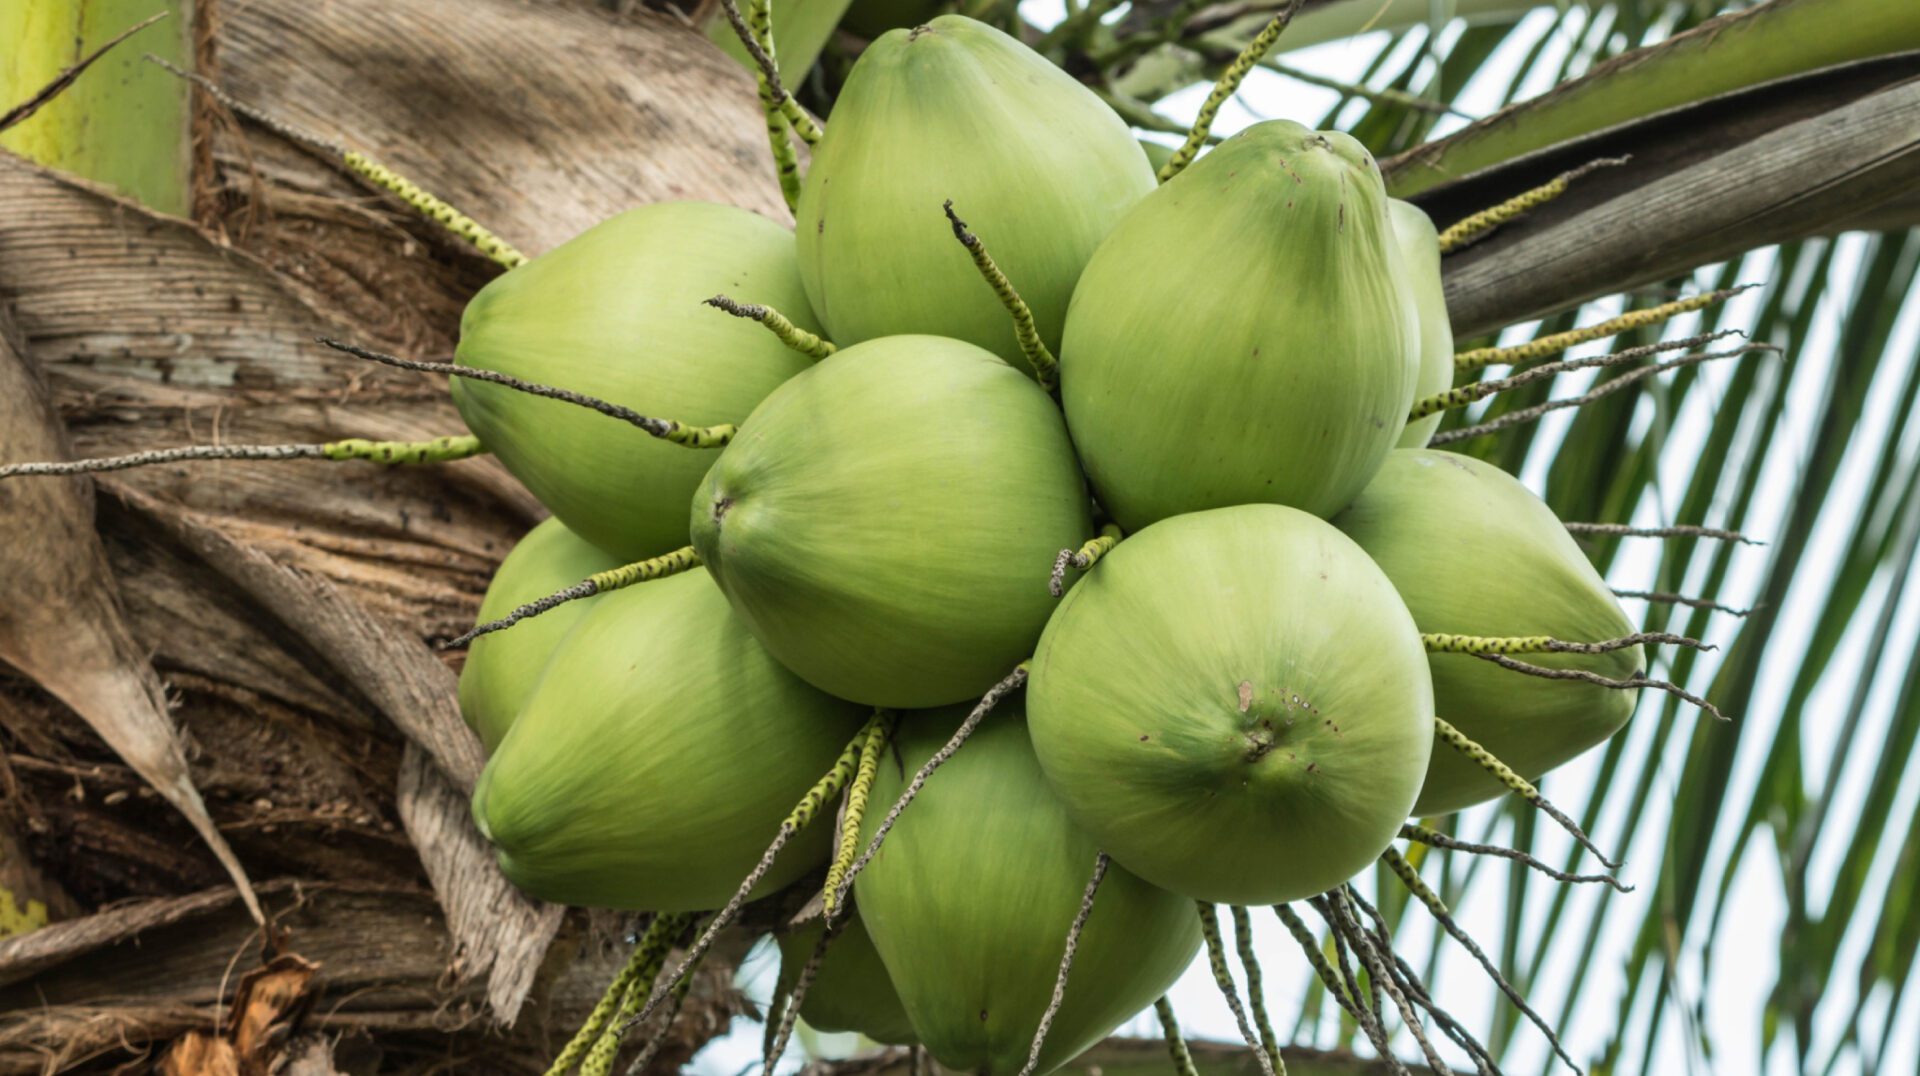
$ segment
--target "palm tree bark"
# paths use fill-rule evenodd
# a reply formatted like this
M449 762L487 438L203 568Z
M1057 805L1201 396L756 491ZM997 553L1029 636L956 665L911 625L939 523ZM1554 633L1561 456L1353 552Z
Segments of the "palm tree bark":
M357 464L225 462L125 472L94 483L94 506L8 515L9 546L69 552L52 570L0 577L0 603L40 618L0 656L0 829L11 895L53 908L56 923L0 942L0 1072L123 1064L141 1054L183 1073L225 1062L256 1072L283 1056L359 1071L456 1056L471 1071L538 1071L620 964L619 921L531 903L507 886L466 817L465 798L482 758L452 703L456 666L429 645L468 627L492 567L539 513L538 505L490 459L410 471ZM11 155L0 158L0 292L15 347L0 349L11 382L41 384L75 456L113 454L181 444L420 438L462 430L441 382L357 364L312 342L323 332L409 355L445 357L466 298L497 269L324 160L201 101L193 222L163 216ZM462 3L458 20L430 0L262 0L211 12L198 66L244 98L328 139L371 152L533 254L616 212L661 198L707 198L783 217L751 80L690 27L651 13L619 17L584 4ZM154 712L176 725L191 786L258 889L269 925L261 929L187 816L163 806L141 757L88 724L58 675L91 662L111 681L153 684ZM723 959L708 966L657 1069L675 1067L740 1009ZM7 421L0 459L46 455L48 424ZM117 609L125 646L70 630Z

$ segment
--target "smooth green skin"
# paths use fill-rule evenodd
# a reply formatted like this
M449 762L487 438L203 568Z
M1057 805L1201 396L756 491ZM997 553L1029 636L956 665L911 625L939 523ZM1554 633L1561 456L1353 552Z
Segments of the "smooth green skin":
M686 573L605 594L575 626L484 771L474 794L472 813L510 881L537 898L577 905L676 912L715 908L725 902L762 854L785 816L833 763L867 714L863 708L823 695L786 671L749 636L703 573ZM755 893L770 893L826 862L832 837L830 817L799 832L777 860Z
M1004 701L953 757L931 777L855 884L858 907L921 1040L945 1068L985 1076L1010 1076L1021 1071L1053 986L1067 933L1079 907L1100 846L1072 822L1041 774L1016 706ZM1037 1073L1044 1074L1079 1055L1165 992L1189 965L1201 943L1194 903L1152 886L1114 863L1102 883L1079 943L1063 1002L1048 1037ZM901 766L882 765L873 790L874 804L892 804L916 769L951 736L965 709L912 716L900 726ZM867 811L861 841L869 840L885 810Z
M961 16L945 14L919 29L887 32L862 53L836 103L826 133L815 149L796 213L800 269L813 309L841 345L905 332L942 335L985 346L1026 373L1011 319L949 227L941 206L949 198L1032 310L1042 337L1057 352L1070 295L1090 254L1127 210L1154 189L1154 175L1128 127L1086 87L999 30Z
M1339 132L1317 133L1285 120L1254 125L1199 159L1130 212L1092 258L1072 299L1061 353L1062 399L1070 428L1099 500L1128 532L1181 512L1246 503L1279 503L1326 517L1346 506L1367 482L1405 425L1417 364L1377 167L1361 145Z
M777 389L749 418L692 498L691 540L745 624L776 658L823 691L878 707L917 708L976 698L1028 656L1054 606L1046 585L1055 555L1093 535L1088 498L1058 408L1034 383L985 350L944 337L889 337L844 349Z
M798 280L791 232L743 209L694 201L646 205L613 218L491 282L466 306L457 361L597 396L647 415L697 424L738 423L777 385L809 366L812 360L785 347L761 326L701 305L717 293L776 307L808 331L817 331ZM469 429L571 530L627 563L685 546L684 506L716 454L654 439L636 427L568 404L456 377L453 397Z
M1414 396L1416 401L1452 388L1454 341L1445 299L1437 230L1425 212L1411 203L1397 199L1389 199L1389 215L1396 246L1417 320L1419 367ZM1426 448L1445 414L1431 415L1406 425L1395 445L1399 448Z
M569 602L503 630L477 638L470 646L459 678L458 697L461 713L490 753L499 745L535 687L550 658L572 627L602 597L598 595ZM589 575L619 566L619 561L567 530L558 519L548 518L528 532L501 563L490 582L475 622L485 622L503 617L518 606L580 582Z
M903 1045L917 1042L912 1025L873 942L857 912L843 920L801 1005L801 1015L811 1027L824 1032L856 1032L880 1043ZM791 991L824 930L819 922L775 937L781 956L776 996Z
M1470 457L1430 450L1394 451L1362 496L1333 522L1365 549L1397 587L1421 631L1492 636L1548 635L1572 641L1601 641L1637 631L1605 583L1553 512L1511 475ZM1569 681L1546 680L1507 670L1467 654L1430 654L1436 713L1526 777L1537 777L1610 737L1632 716L1636 693ZM1447 745L1437 745L1415 813L1424 816L1446 813L1505 794L1506 788ZM1547 667L1586 669L1613 678L1628 677L1646 667L1641 647L1600 655L1529 654L1518 660Z
M1301 899L1334 887L1369 865L1392 842L1419 792L1432 744L1432 693L1424 651L1412 618L1387 579L1356 545L1322 520L1283 506L1249 505L1176 517L1143 530L1118 544L1063 601L1035 652L1027 698L1033 743L1049 783L1075 820L1123 865L1151 883L1198 900L1257 906Z

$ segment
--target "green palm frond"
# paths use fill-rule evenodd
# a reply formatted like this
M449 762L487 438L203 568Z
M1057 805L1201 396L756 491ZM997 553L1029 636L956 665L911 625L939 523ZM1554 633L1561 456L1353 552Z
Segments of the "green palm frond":
M1317 119L1355 134L1386 161L1390 185L1419 199L1442 226L1587 160L1630 151L1637 163L1583 180L1572 193L1448 260L1449 298L1464 347L1492 341L1502 325L1545 317L1506 334L1509 343L1688 293L1757 282L1733 303L1608 342L1608 351L1718 329L1739 329L1781 350L1640 382L1596 404L1451 446L1526 477L1564 519L1733 528L1767 544L1591 537L1589 553L1619 589L1706 597L1750 612L1742 616L1674 603L1628 601L1646 627L1710 639L1720 650L1667 656L1660 671L1734 717L1717 723L1665 697L1647 697L1629 730L1545 786L1591 833L1627 853L1640 890L1626 896L1560 886L1514 865L1435 853L1422 870L1450 904L1474 908L1489 952L1602 1072L1649 1073L1736 1055L1809 1073L1887 1071L1889 1049L1911 1065L1916 946L1920 946L1920 578L1920 286L1920 14L1902 5L1796 0L1750 3L1433 4L1352 0L1310 7L1285 49L1375 27L1349 47L1362 84ZM1168 96L1218 69L1265 17L1253 6L1113 73L1114 85L1180 120ZM1545 1047L1400 901L1386 904L1410 960L1452 992L1487 991L1485 1038L1516 1071L1539 1071ZM1499 804L1444 821L1467 838L1498 840L1576 870L1571 844L1524 812ZM1451 429L1587 390L1597 375L1579 371L1499 396L1447 421ZM1363 1041L1304 973L1300 1041L1353 1046ZM1529 103L1465 128L1444 109L1503 110L1525 95ZM1727 992L1760 1010L1738 1023L1724 1021ZM1870 17L1842 26L1807 21L1845 8ZM1758 1042L1726 1042L1722 1029L1752 1023ZM1766 45L1741 51L1727 27Z

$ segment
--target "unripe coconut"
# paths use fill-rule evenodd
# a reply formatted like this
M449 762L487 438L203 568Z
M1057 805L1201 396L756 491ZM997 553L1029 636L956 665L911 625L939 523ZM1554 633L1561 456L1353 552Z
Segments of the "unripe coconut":
M930 333L978 343L1026 370L1009 316L954 236L940 208L950 198L1032 310L1043 340L1057 350L1068 301L1087 258L1125 211L1154 188L1154 175L1127 125L1091 91L1035 52L997 29L959 15L944 15L913 29L887 32L862 52L834 106L830 123L814 152L796 212L800 270L815 311L838 343L849 344L892 334Z
M1395 588L1355 543L1315 516L1280 506L1250 505L1174 517L1121 541L1064 600L1035 651L1028 690L1031 735L1043 769L1073 818L1120 863L1150 882L1198 900L1253 905L1297 900L1335 887L1369 864L1392 842L1419 792L1433 739L1433 701L1422 641Z
M1412 397L1417 354L1378 168L1361 144L1346 135L1270 120L1232 137L1161 187L1127 215L1091 259L1072 298L1061 354L1062 400L1074 439L1100 502L1128 532L1181 512L1245 503L1280 503L1326 517L1344 507L1363 487L1403 429Z
M801 1005L801 1015L811 1027L824 1032L857 1032L876 1042L899 1045L917 1042L910 1020L859 914L843 918ZM817 922L776 936L781 960L776 995L785 995L795 984L821 937L825 925Z
M1389 199L1389 215L1404 277L1418 320L1419 366L1414 397L1416 401L1448 390L1453 385L1453 336L1445 299L1437 229L1424 211L1411 203L1397 199ZM1407 424L1396 445L1401 448L1425 448L1444 415L1434 414Z
M675 912L718 907L756 863L786 815L834 761L867 714L861 707L825 696L785 670L750 637L705 574L686 573L606 594L577 622L484 771L473 797L473 815L509 879L535 897L568 904ZM755 893L774 892L827 859L832 827L815 824L792 839Z
M1079 908L1100 846L1072 821L1043 778L1017 709L1004 701L959 751L932 776L855 883L858 907L922 1043L947 1069L990 1076L1019 1073L1054 985L1067 932ZM1188 966L1201 944L1193 902L1158 889L1115 864L1107 872L1081 936L1071 974L1037 1071L1044 1074L1074 1058L1165 992ZM898 742L904 766L882 765L873 789L874 804L892 804L913 772L944 743L963 710L914 716L902 723ZM861 844L867 842L885 812L866 812Z
M1356 541L1393 581L1421 631L1485 636L1547 635L1568 641L1593 642L1622 637L1636 630L1608 587L1552 511L1517 480L1489 464L1460 455L1423 449L1395 451L1358 500L1333 522ZM1634 709L1634 693L1586 683L1532 677L1465 654L1429 654L1437 714L1523 775L1535 777L1607 739L1625 723ZM1507 789L1460 753L1442 744L1433 750L1433 761L1414 812L1423 816L1448 812L1503 794ZM1530 654L1518 660L1545 667L1584 669L1611 678L1626 678L1644 669L1644 654L1638 646L1605 654Z
M774 655L810 683L833 694L879 707L916 708L975 698L1026 658L1053 608L1046 581L1056 552L1090 537L1089 503L1059 411L1043 390L992 354L960 341L928 336L889 337L843 349L771 393L720 456L692 501L691 541L747 626Z
M503 739L559 643L599 596L564 603L538 616L528 618L509 631L490 633L472 641L459 677L458 698L462 715L491 752ZM549 518L530 530L505 557L490 582L476 620L482 623L503 617L517 607L577 583L589 575L619 566L619 561L570 532L557 518Z
M606 221L489 283L469 302L463 317L458 362L582 392L655 416L701 425L739 422L770 390L811 363L760 326L705 307L702 302L720 292L779 308L803 328L816 332L797 274L791 232L746 210L707 202L669 202L643 206ZM452 395L468 427L539 500L577 534L627 563L685 546L684 505L715 455L660 441L629 425L571 405L476 381L454 379Z

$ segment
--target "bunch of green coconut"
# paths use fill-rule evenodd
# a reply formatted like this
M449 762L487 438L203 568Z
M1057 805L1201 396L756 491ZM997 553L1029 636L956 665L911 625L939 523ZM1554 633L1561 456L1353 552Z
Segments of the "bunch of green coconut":
M501 565L480 615L485 622L591 577L582 597L474 642L461 680L461 707L492 753L472 810L507 875L531 895L571 904L678 914L722 908L800 803L820 813L753 879L750 898L802 883L826 897L781 943L788 986L832 932L799 1010L813 1026L924 1046L945 1067L984 1073L1046 1072L1070 1060L1168 990L1202 945L1194 903L1281 904L1329 891L1377 859L1411 816L1451 812L1508 790L1477 755L1532 776L1566 761L1619 729L1633 695L1590 680L1520 676L1472 653L1539 637L1595 644L1634 630L1560 521L1515 479L1474 459L1425 449L1439 416L1408 422L1414 401L1448 389L1454 372L1435 230L1419 208L1388 198L1375 160L1350 137L1277 120L1249 127L1159 184L1139 142L1095 95L1003 32L956 15L881 36L855 67L804 176L793 232L742 210L697 202L649 205L607 222L494 281L467 308L458 361L674 418L666 437L496 384L457 378L453 391L469 427L553 512ZM1111 856L1036 1069L1027 1061L1098 854ZM1621 683L1643 669L1637 644L1531 659ZM850 780L875 809L817 802ZM1436 714L1458 738L1436 748Z
M746 900L816 894L780 931L790 1019L922 1047L945 1067L988 1074L1043 1073L1069 1061L1164 993L1198 953L1214 904L1279 905L1332 891L1389 851L1410 817L1446 814L1527 784L1616 732L1631 713L1646 641L1554 514L1515 479L1472 458L1427 449L1442 407L1460 403L1434 226L1417 207L1388 198L1377 163L1355 139L1282 121L1258 123L1199 156L1197 135L1157 172L1128 128L1094 93L1000 30L952 14L876 39L851 72L797 192L795 231L735 207L682 201L638 207L533 260L518 258L466 308L451 391L472 436L425 443L193 449L74 464L9 465L0 475L92 470L179 458L320 456L420 462L490 451L553 513L509 554L490 586L460 682L460 707L490 753L471 808L507 876L533 897L656 914L633 971L608 993L628 1025L651 1013ZM711 911L678 976L654 985L665 945ZM490 251L512 251L454 211L434 213ZM392 187L425 209L440 204L397 179ZM620 1027L593 1040L610 1064Z

